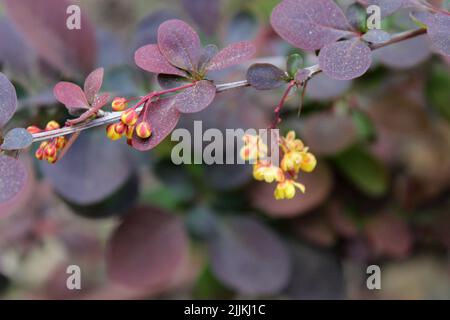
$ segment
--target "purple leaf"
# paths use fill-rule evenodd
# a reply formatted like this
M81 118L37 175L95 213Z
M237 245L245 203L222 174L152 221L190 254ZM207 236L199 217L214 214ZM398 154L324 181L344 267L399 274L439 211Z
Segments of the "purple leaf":
M211 238L209 248L212 270L215 276L226 285L242 294L255 295L267 295L277 293L287 285L291 272L291 261L289 253L281 239L270 229L254 218L237 216L229 218L221 225L217 235Z
M191 80L187 78L174 75L162 74L158 74L157 79L158 83L162 89L170 89L178 87L183 86L192 82Z
M162 54L160 50L156 44L151 44L142 47L135 51L135 63L141 68L149 72L160 74L170 74L182 76L186 76L185 72L182 71L171 65Z
M132 146L139 151L147 151L155 147L165 138L170 134L177 125L180 115L179 111L174 107L173 98L168 98L159 100L151 105L150 105L145 118L144 115L146 115L142 112L137 123L141 123L144 119L150 123L152 130L152 134L150 138L144 140L139 138L135 133L132 140Z
M0 147L0 149L7 150L20 150L24 149L28 147L32 144L33 140L33 138L31 134L25 129L21 128L16 128L11 130L5 135L3 143Z
M81 29L69 30L66 26L66 20L68 16L66 11L70 3L67 1L53 0L17 1L9 0L4 1L6 12L18 29L24 36L28 42L39 54L48 63L59 70L71 74L77 74L81 70L88 72L93 69L96 57L96 50L95 33L93 27L88 19L86 14L81 14Z
M127 214L120 226L115 230L109 242L106 255L106 263L109 277L113 281L132 288L151 289L168 286L187 257L188 253L188 239L182 221L177 215L168 213L157 208L140 207Z
M348 81L336 80L329 77L323 73L320 73L313 77L308 81L308 86L306 91L306 95L310 98L315 100L322 101L332 99L340 96L344 93L351 87L352 81Z
M88 109L89 105L85 95L82 89L78 85L68 82L60 82L55 85L53 92L55 96L58 101L66 106L69 110L76 109Z
M40 167L44 174L58 194L59 194L67 200L77 205L84 206L95 204L102 201L115 192L127 181L134 171L134 165L128 153L125 145L113 143L106 138L103 130L82 133L76 141L67 152L65 156L55 164L51 165L44 162L40 162Z
M379 6L381 10L381 14L382 18L386 17L393 14L394 13L398 10L402 8L409 7L413 7L417 5L417 1L413 0L368 0L368 5L375 5Z
M202 52L202 48L198 34L186 23L180 20L175 19L167 21L160 25L158 32L158 45L162 54L172 65L185 70L193 71L197 70L198 63Z
M217 70L221 70L228 67L241 63L249 59L255 54L256 50L254 46L251 42L247 41L242 41L229 45L220 51L210 62L207 67L207 70L213 71Z
M211 60L216 56L219 51L217 46L212 44L209 44L203 48L203 51L199 61L198 70L203 73L206 69Z
M214 99L216 93L216 89L215 85L211 82L207 80L203 80L197 82L194 86L186 89L174 97L174 104L177 109L182 113L193 113L201 111L210 105Z
M92 104L92 108L96 108L99 109L103 107L108 102L109 98L109 94L107 93L101 95L96 97L93 102Z
M247 80L250 85L254 88L258 90L269 90L277 88L281 86L286 83L286 73L282 70L275 66L271 64L263 63L259 63L251 65L247 72Z
M383 43L388 41L391 39L391 35L387 32L383 30L373 29L364 34L362 38L363 40L370 43L377 44Z
M215 32L220 21L220 0L182 0L183 7L201 29L208 35L214 35Z
M15 88L4 74L0 72L0 128L4 126L11 118L14 114L16 110L17 106L17 98Z
M370 67L372 59L371 49L363 42L358 39L351 39L330 44L321 49L319 56L319 64L325 74L334 79L339 80L348 80L356 78L364 74Z
M384 64L392 68L401 69L407 69L422 63L430 57L431 53L426 34L418 37L410 39L397 43L378 49L373 52L375 60L379 60Z
M0 203L4 203L13 199L20 193L25 186L27 179L27 173L25 168L23 164L19 161L13 158L8 156L0 155Z
M314 51L320 49L324 46L334 42L343 37L354 34L342 10L331 0L284 0L272 10L271 23L277 33L288 42L296 47L309 51Z
M104 70L103 68L98 68L89 74L86 79L84 85L84 92L86 97L89 104L93 103L96 96L99 92L102 85L103 80Z
M428 25L428 34L430 38L432 45L431 47L433 51L442 54L446 56L450 56L450 15L446 15L437 13L433 17Z

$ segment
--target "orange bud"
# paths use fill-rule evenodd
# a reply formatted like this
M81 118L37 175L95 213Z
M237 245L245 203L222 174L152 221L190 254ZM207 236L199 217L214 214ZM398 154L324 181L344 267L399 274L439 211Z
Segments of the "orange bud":
M27 127L27 131L31 134L39 133L43 131L42 130L36 126L32 125L32 126Z
M44 155L44 149L42 148L38 148L35 153L35 157L39 160L43 160L45 156Z
M50 143L50 144L46 146L44 150L44 154L46 158L51 158L55 157L57 152L56 145L54 143Z
M126 132L126 136L128 139L132 139L135 128L135 126L127 126Z
M128 106L128 104L125 98L121 97L117 97L113 100L112 105L112 110L115 111L121 111L125 110Z
M48 122L45 128L46 132L47 131L55 130L60 128L60 125L55 121L51 121L49 122Z
M66 144L66 138L61 136L56 138L56 148L59 150L63 148Z
M56 154L54 157L48 157L47 160L49 164L52 164L56 163L57 159L57 158Z
M122 122L118 122L120 123L116 123L114 128L117 134L121 135L121 136L126 132L127 128L127 126Z
M117 124L109 124L106 129L107 137L112 140L114 141L120 139L122 135L118 134L115 129L116 125Z
M44 149L45 149L45 147L50 143L48 141L44 141L41 143L39 148Z
M138 119L138 115L136 111L133 109L129 109L125 111L124 111L121 116L121 121L128 126L134 126Z
M146 139L150 137L152 133L150 124L146 121L143 121L136 126L136 132L137 136L143 139Z

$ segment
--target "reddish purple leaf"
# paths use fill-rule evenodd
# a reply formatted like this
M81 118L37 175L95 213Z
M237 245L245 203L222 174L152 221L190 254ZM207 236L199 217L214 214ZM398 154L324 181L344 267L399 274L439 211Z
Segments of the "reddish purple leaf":
M7 156L0 155L0 203L4 203L13 199L20 193L25 186L27 179L27 173L25 168L23 164L19 161L11 157Z
M373 53L374 60L380 60L383 64L396 69L407 69L417 65L423 62L429 58L431 54L430 46L427 40L427 35L423 35L415 38L410 39L397 43L375 50Z
M0 147L0 149L7 150L20 150L24 149L28 147L32 144L33 140L33 137L26 129L22 128L15 128L11 130L5 135L3 143Z
M450 15L436 14L433 17L428 25L428 34L430 38L432 45L431 47L433 51L442 54L446 56L450 56Z
M96 97L93 102L92 104L92 108L96 108L100 109L101 108L108 102L109 98L109 94L107 93L101 95Z
M155 208L140 207L127 214L123 222L114 232L109 242L106 257L106 261L109 277L115 282L132 288L147 289L169 285L178 271L180 266L186 258L188 253L188 243L182 220L177 216Z
M220 14L221 0L182 0L183 7L201 29L204 32L210 36L214 34L220 21Z
M211 238L209 245L209 251L211 258L211 264L214 275L226 285L243 294L258 295L276 294L287 285L291 272L291 260L287 249L279 237L258 220L250 217L236 217L229 218L221 225L217 236Z
M198 35L188 24L180 20L174 19L165 22L161 24L158 30L158 45L160 50L163 55L172 65L185 70L197 70L198 63L202 52L202 46Z
M83 91L79 86L69 82L60 82L55 85L53 92L57 100L66 106L69 110L74 109L88 109L89 105L85 95Z
M203 80L198 82L192 87L186 89L174 97L174 104L177 109L182 113L193 113L201 111L210 105L214 99L216 93L216 89L215 85L211 82L207 80Z
M104 70L103 68L98 68L89 74L86 79L84 85L84 92L88 102L91 104L93 103L96 96L99 92L102 85L103 80Z
M165 98L157 101L150 106L145 120L149 122L152 128L152 134L150 138L144 140L139 138L135 133L132 140L132 146L139 151L148 151L156 146L173 131L177 124L180 116L179 112L175 107L172 98ZM144 113L142 113L139 118L138 123L142 122L144 119Z
M142 47L135 51L135 63L141 68L149 72L160 74L170 74L182 76L186 76L185 72L182 71L171 65L161 53L160 50L156 44L151 44Z
M370 67L372 60L371 50L368 45L358 39L351 39L330 44L321 49L319 56L319 64L325 74L334 79L339 80L348 80L356 78L364 74Z
M251 86L257 90L271 90L279 87L286 83L286 78L287 76L285 72L277 67L271 64L263 63L258 63L250 66L250 68L248 69L246 77L248 82Z
M255 54L256 50L254 46L251 42L247 41L242 41L229 45L223 49L213 58L212 58L207 67L207 70L213 71L216 70L221 70L228 67L241 63L249 59Z
M72 74L77 74L81 70L88 72L93 68L96 57L96 43L94 30L86 14L81 14L81 29L75 29L71 30L66 27L66 21L68 17L66 11L70 4L68 1L60 0L43 0L25 1L7 0L3 2L8 15L31 45L47 63L64 72Z
M198 69L200 72L204 72L208 66L208 65L213 58L218 54L219 50L217 46L213 44L209 44L203 48L202 54L199 61Z
M342 10L331 0L284 0L272 10L271 23L276 32L287 41L297 47L309 51L314 51L319 49L328 44L332 43L345 36L354 34Z
M17 98L15 88L4 74L0 72L0 128L4 126L11 118L14 114L16 110L17 106Z

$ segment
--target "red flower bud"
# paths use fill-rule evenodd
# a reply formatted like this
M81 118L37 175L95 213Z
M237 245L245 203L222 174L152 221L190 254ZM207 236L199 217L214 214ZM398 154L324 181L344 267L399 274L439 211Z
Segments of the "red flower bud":
M121 116L121 120L124 124L128 126L134 126L138 119L138 115L136 111L133 109L129 109L125 111L124 111Z
M126 132L127 128L127 126L122 122L118 122L120 123L116 123L114 128L117 134L121 135L121 136Z
M45 128L46 132L47 131L55 130L60 128L60 125L55 121L51 121L49 122L48 122Z
M122 135L118 134L115 129L116 125L117 124L109 124L106 129L107 137L112 140L114 141L120 139Z
M147 121L143 121L136 126L136 132L137 136L143 139L146 139L150 137L152 133L150 125Z
M36 126L33 125L28 127L27 128L26 130L31 134L39 133L43 131L42 130Z
M35 157L39 160L43 160L45 157L44 153L44 149L42 148L38 148L35 153Z
M121 111L125 110L128 106L128 104L125 98L121 97L117 97L113 100L112 105L112 110L115 111Z
M44 154L46 158L52 158L56 156L57 151L55 143L51 143L47 145L44 150Z

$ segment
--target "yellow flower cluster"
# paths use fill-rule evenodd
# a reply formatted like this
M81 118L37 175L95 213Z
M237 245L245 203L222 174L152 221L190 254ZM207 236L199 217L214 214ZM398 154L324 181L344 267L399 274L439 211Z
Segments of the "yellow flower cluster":
M296 138L295 131L290 131L285 137L281 137L279 143L280 151L282 151L282 158L279 166L274 165L270 160L266 159L268 149L267 145L263 142L259 136L245 135L243 139L244 145L240 153L241 157L247 161L256 161L253 165L253 175L256 180L271 183L276 182L277 184L274 194L275 199L279 200L286 199L291 199L295 197L297 188L304 194L306 186L296 181L300 172L311 172L316 168L317 161L314 155L308 151L308 147L305 147L301 140Z
M58 160L58 152L62 150L65 146L67 142L65 136L60 136L47 141L42 142L38 148L35 153L35 157L39 160L46 160L48 163L53 164ZM40 133L40 132L56 130L60 128L60 126L57 122L52 120L53 121L48 122L44 130L36 126L29 126L26 130L32 134Z

